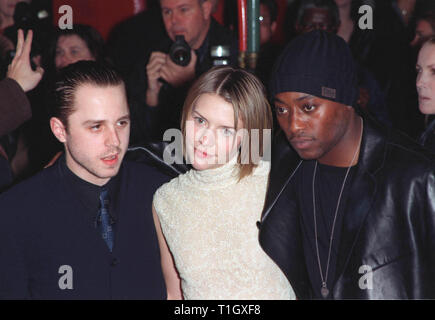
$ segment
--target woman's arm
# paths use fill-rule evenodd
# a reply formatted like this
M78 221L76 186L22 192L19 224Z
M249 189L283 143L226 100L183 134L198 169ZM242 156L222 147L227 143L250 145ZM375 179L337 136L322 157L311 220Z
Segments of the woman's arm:
M157 216L154 206L152 208L153 213L153 217L156 229L159 245L160 250L161 260L162 269L166 285L167 291L167 300L182 300L183 298L181 287L181 280L176 269L174 261L171 253L168 247L161 228L158 216Z

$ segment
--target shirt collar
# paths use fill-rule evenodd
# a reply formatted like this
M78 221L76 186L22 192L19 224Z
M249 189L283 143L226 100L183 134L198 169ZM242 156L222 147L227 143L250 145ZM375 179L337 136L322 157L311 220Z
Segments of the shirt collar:
M120 170L116 176L111 178L105 185L101 186L95 185L82 179L72 172L67 166L64 154L59 160L62 175L68 185L76 195L82 204L83 204L93 221L97 215L100 203L99 198L100 193L104 187L108 190L110 202L109 203L109 215L116 221L118 213L118 201L121 181L121 174L122 164Z

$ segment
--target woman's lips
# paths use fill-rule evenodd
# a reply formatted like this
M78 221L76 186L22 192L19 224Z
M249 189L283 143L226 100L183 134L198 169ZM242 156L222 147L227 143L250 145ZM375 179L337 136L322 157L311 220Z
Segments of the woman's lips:
M209 154L205 151L200 150L196 148L194 148L195 154L197 157L202 158L208 158L209 156Z

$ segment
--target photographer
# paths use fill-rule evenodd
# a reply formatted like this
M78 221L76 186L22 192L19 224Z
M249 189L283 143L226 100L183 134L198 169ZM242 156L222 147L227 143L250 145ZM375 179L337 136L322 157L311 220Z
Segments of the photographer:
M179 128L180 116L181 109L188 89L193 80L213 66L213 60L210 54L212 46L227 46L230 50L230 55L227 62L234 67L237 63L237 42L229 30L218 24L211 16L213 2L209 0L160 0L161 11L166 33L157 46L153 47L146 56L145 62L140 63L130 78L129 84L132 119L131 143L135 143L150 140L161 140L164 131L169 128ZM179 48L186 55L190 51L190 57L177 53ZM187 45L179 37L177 41L175 36L183 36ZM182 59L177 61L177 57Z

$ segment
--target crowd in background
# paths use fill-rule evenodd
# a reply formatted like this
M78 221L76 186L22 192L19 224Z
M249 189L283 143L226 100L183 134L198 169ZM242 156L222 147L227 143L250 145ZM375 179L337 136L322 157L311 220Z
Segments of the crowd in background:
M197 7L201 10L192 18L168 9L169 0L148 1L146 10L122 22L115 27L106 41L94 27L87 25L74 24L73 29L61 30L52 23L52 17L41 19L35 16L36 8L44 4L50 6L51 1L34 1L0 0L0 73L3 80L13 56L17 38L17 29L34 29L34 35L31 54L32 67L42 67L45 71L43 79L35 89L27 93L32 108L32 118L16 129L0 137L0 157L7 160L14 178L5 185L0 185L0 190L32 175L43 168L63 148L50 132L49 124L52 86L58 70L79 60L98 60L110 63L120 70L126 80L132 119L131 145L161 138L165 129L179 126L181 109L188 89L193 80L213 66L209 50L216 45L224 45L230 48L229 65L238 66L238 60L236 1L226 0L223 23L218 23L212 16L218 0L182 0ZM339 35L348 43L357 64L359 89L358 107L384 125L398 129L417 141L432 120L432 114L423 115L418 108L418 96L416 86L416 63L419 50L423 42L435 34L435 2L431 0L300 0L288 1L284 23L277 25L278 7L274 0L260 0L260 22L261 44L256 68L249 70L258 76L266 87L276 59L281 51L294 37L315 29L322 29ZM185 33L186 41L194 51L192 61L185 67L173 65L165 66L157 52L169 52L175 36L181 30ZM357 11L364 3L373 7L373 29L361 29L358 22L362 15ZM273 41L272 37L279 27L286 40L279 42ZM153 70L165 71L153 79Z

